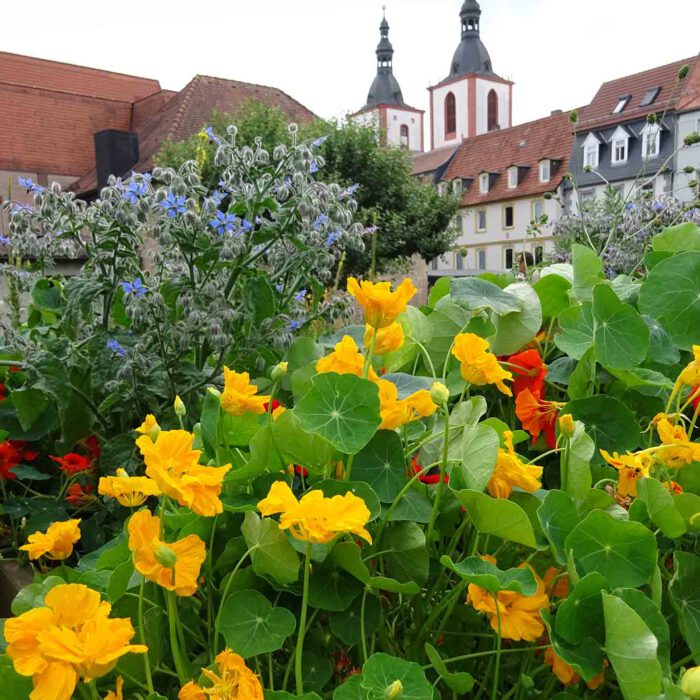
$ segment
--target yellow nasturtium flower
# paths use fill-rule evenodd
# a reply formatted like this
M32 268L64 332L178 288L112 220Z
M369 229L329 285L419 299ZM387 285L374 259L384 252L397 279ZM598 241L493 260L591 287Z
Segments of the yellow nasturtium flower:
M109 691L104 700L123 700L123 679L120 675L116 680L115 691Z
M125 469L120 468L116 470L116 476L101 477L98 486L98 494L114 498L122 505L128 507L137 507L143 504L149 496L161 496L161 490L153 479L143 476L129 476Z
M51 523L45 532L36 532L28 537L28 543L19 548L23 551L27 551L30 559L34 560L46 555L49 559L61 561L67 558L73 553L73 544L79 540L81 535L79 527L80 519L72 519L67 521Z
M250 383L250 375L246 372L238 373L224 366L224 390L221 396L221 407L224 412L230 415L239 416L248 413L261 414L265 412L265 406L270 400L270 396L257 395L257 386Z
M128 522L129 545L136 570L149 580L168 590L173 591L180 596L191 596L196 592L201 565L206 557L205 544L195 533L173 543L166 543L160 539L160 520L147 510L141 510L134 514Z
M495 355L490 352L488 341L472 333L462 333L455 336L452 354L461 362L460 371L462 376L465 381L478 386L493 384L503 393L512 397L511 389L504 384L504 380L512 381L512 374L504 369L499 363Z
M178 696L178 700L263 700L263 690L257 675L247 667L242 657L227 648L215 657L219 673L206 668L202 669L202 674L212 683L210 687L205 688L191 681L182 688Z
M316 366L317 373L325 373L334 372L340 374L353 374L362 378L365 362L365 357L359 350L355 340L349 335L345 335L340 342L336 344L333 352L317 361ZM370 378L377 378L374 372L370 367Z
M693 345L693 352L694 358L681 372L677 380L678 383L693 387L695 387L700 384L700 345Z
M220 497L224 475L232 468L230 464L219 467L207 467L199 464L201 451L192 449L194 435L184 430L160 431L155 442L143 435L136 442L146 463L146 474L155 481L162 493L176 500L180 505L188 507L196 514L204 516L211 516L224 512Z
M311 490L298 501L287 482L278 481L272 484L267 497L259 502L257 506L263 517L280 513L279 529L288 529L296 539L312 543L326 544L342 533L353 533L372 543L371 534L364 528L370 517L370 513L364 501L350 492L326 498L321 490Z
M700 444L690 441L684 427L680 424L673 426L664 414L655 418L657 431L662 445L653 450L655 458L668 467L675 468L680 468L694 461L700 461Z
M154 415L152 414L148 414L143 422L135 431L140 434L148 436L153 441L155 441L160 431L160 427Z
M108 618L112 607L105 601L101 601L99 593L81 584L61 584L51 589L45 596L45 606L32 609L21 615L7 620L5 626L5 638L8 644L6 652L18 674L32 677L34 689L30 696L31 700L70 700L80 677L87 683L110 672L126 653L147 653L147 646L128 644L136 633L129 618Z
M423 417L431 416L437 409L437 405L432 400L430 392L426 390L419 390L403 399L398 399L398 390L395 384L387 380L380 379L376 382L379 388L380 410L381 420L380 429L392 430Z
M370 325L366 325L364 340L364 346L370 349L373 337L377 334L372 354L381 355L397 350L403 346L404 340L404 333L403 328L400 323L395 322L389 326L376 330Z
M616 451L611 455L606 451L601 449L600 452L604 459L619 472L617 491L619 495L626 496L637 497L637 482L642 478L649 477L652 464L652 455L646 452L632 453L628 453L624 455L619 455Z
M513 444L513 435L511 431L504 431L503 436L507 449L499 448L498 455L494 471L487 485L488 490L490 495L496 498L508 498L516 485L524 491L534 492L541 488L541 479L543 468L535 465L523 463L515 452Z
M358 282L354 277L349 277L347 283L347 290L364 309L366 323L374 328L379 329L387 327L394 323L398 315L406 310L408 301L416 294L417 290L410 279L405 278L395 290L391 291L391 282L383 282L373 283L369 281Z

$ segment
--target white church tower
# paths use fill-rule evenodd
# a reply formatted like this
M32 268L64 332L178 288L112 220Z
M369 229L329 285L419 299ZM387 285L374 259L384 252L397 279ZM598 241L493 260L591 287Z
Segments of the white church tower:
M359 111L349 116L358 123L375 125L383 142L389 145L405 148L414 152L423 151L423 111L407 105L404 101L399 84L393 73L393 48L389 40L389 25L384 14L380 27L380 40L376 50L377 62L377 73L370 88L365 106Z
M512 82L504 79L494 73L488 51L481 40L479 27L481 12L478 0L465 0L460 12L461 26L461 41L454 54L449 75L437 85L430 87L431 150L458 144L465 138L496 130L510 128L512 117Z

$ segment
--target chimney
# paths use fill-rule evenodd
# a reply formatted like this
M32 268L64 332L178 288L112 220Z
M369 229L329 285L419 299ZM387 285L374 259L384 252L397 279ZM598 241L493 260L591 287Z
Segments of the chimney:
M551 116L561 115L564 112L560 109L556 109L551 111Z
M120 131L115 129L107 129L95 133L94 138L98 191L106 186L110 175L121 177L128 173L139 160L138 135L133 132Z

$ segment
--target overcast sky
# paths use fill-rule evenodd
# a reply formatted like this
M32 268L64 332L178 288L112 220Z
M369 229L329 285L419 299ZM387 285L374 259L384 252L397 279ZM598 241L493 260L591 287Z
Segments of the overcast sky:
M148 0L120 2L89 0L25 0L21 2L2 2L0 21L0 50L97 67L159 79L163 87L179 90L197 73L277 86L323 117L341 116L362 106L375 71L375 53L382 0L226 0L215 2ZM514 81L514 123L519 123L547 115L552 110L578 107L590 101L601 82L697 54L700 49L699 0L482 0L481 34L497 73ZM407 103L428 110L427 87L448 75L452 55L460 40L459 10L463 0L386 0L394 53L394 69Z

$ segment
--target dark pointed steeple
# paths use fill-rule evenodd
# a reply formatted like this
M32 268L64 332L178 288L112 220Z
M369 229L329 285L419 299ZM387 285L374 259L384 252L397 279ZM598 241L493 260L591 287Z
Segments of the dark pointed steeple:
M489 54L480 37L479 29L481 10L477 0L464 0L460 13L461 25L461 41L453 57L450 72L450 78L471 73L494 75Z
M377 74L370 88L365 107L376 106L380 104L395 105L404 105L402 93L399 85L393 74L393 57L394 51L389 39L389 25L384 14L380 27L380 40L376 50L377 62Z

